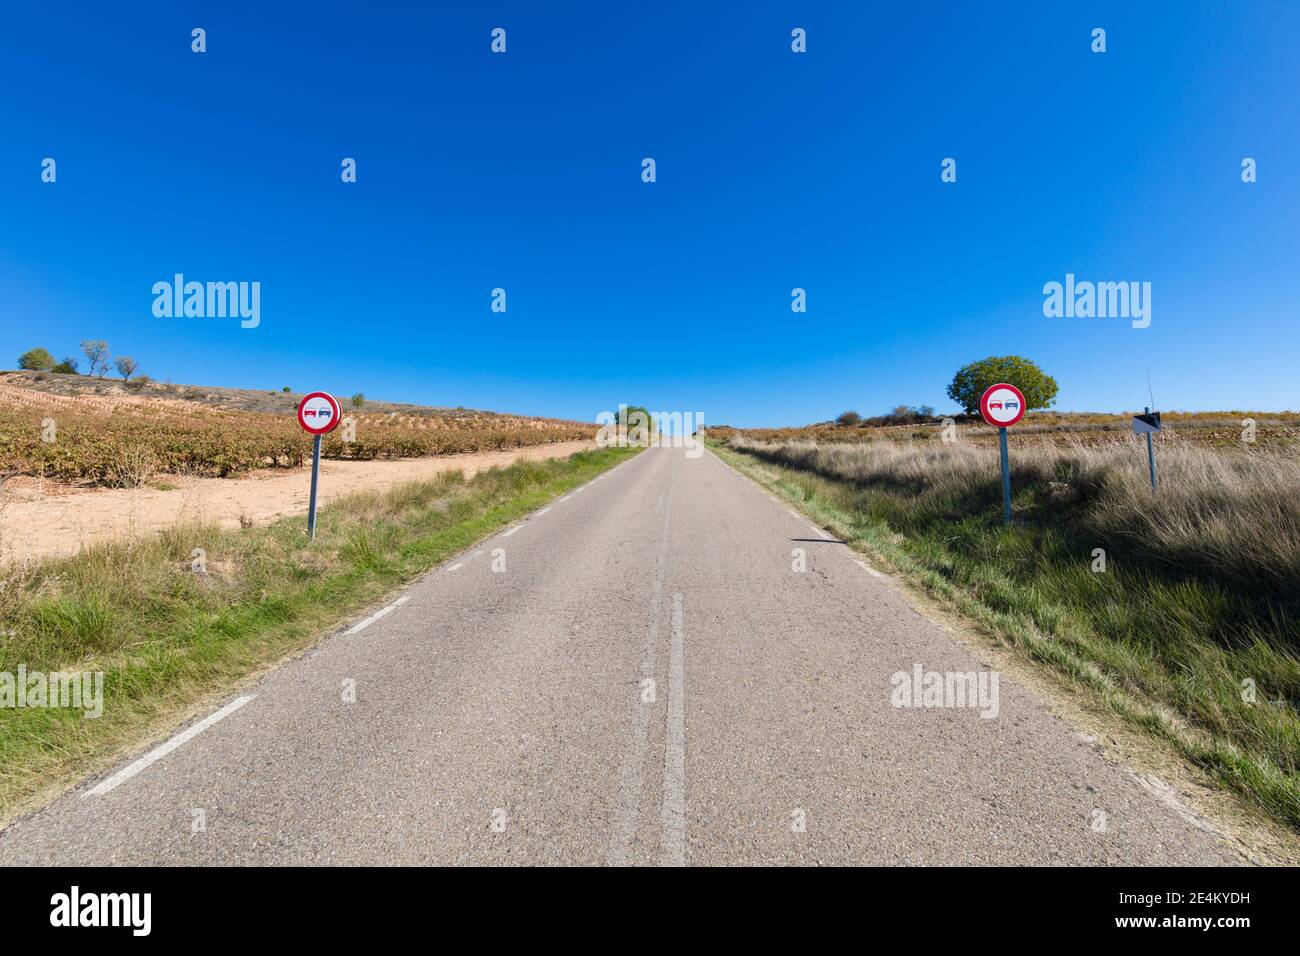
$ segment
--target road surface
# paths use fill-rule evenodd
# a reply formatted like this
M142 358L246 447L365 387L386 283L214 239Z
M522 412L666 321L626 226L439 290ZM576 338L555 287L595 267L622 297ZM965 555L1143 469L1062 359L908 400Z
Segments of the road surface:
M430 573L391 602L278 669L157 749L142 751L0 833L0 864L1225 864L1241 862L1215 835L1169 809L1120 768L1113 767L1029 692L1002 676L994 700L988 668L914 609L896 585L714 457L665 448L647 451ZM932 706L895 706L918 668L959 682ZM984 699L961 693L960 675L983 675Z

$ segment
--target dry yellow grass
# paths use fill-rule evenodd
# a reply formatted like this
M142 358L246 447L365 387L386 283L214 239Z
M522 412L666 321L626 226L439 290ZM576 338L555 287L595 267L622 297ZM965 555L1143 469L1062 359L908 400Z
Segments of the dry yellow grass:
M1221 448L1300 447L1300 414L1288 411L1274 413L1239 411L1203 412L1164 412L1164 432L1158 440L1168 444L1188 444ZM881 424L865 423L849 426L824 423L797 428L734 429L728 426L711 426L708 433L721 441L738 434L755 441L814 441L824 444L875 440L940 442L944 418L936 417L930 420ZM1033 442L1065 445L1125 443L1131 435L1131 414L1032 412L1008 431L1012 445ZM957 415L953 421L967 442L977 444L996 444L997 432L976 417Z

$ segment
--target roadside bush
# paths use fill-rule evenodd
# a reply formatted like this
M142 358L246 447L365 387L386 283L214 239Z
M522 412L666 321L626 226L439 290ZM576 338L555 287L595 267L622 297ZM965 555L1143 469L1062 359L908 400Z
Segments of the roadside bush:
M18 368L23 370L40 371L51 371L55 369L55 362L53 356L46 349L38 347L24 352L18 359Z

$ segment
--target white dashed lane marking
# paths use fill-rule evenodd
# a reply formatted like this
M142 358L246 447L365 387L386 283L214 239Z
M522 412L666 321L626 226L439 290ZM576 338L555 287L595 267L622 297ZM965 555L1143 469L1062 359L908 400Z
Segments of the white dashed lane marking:
M349 628L345 633L347 635L356 634L409 600L409 596L404 596L399 598L391 604L383 608Z
M476 550L462 561L457 562L449 566L445 569L447 573L454 572L475 558L483 554L484 550Z
M859 565L871 575L878 578L882 578L886 577L882 573L871 567L864 561L855 559L855 563Z
M238 698L218 711L172 738L148 754L124 768L85 793L85 797L102 795L114 789L122 783L144 770L205 730L254 699L255 695L246 695Z

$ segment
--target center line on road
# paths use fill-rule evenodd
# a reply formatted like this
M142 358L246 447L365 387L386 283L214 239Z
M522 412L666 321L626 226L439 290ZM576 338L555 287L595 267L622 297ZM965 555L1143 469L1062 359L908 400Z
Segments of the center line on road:
M238 698L218 711L172 738L148 754L131 764L85 793L83 797L102 795L114 789L122 783L144 770L186 742L251 701L257 695L246 695Z
M661 497L663 508L653 581L651 582L649 616L645 642L642 649L641 682L632 701L632 732L620 769L617 806L614 814L609 857L610 865L623 866L639 862L654 863L654 846L649 840L636 859L633 858L634 843L641 815L643 764L647 757L647 749L652 711L658 711L653 702L640 697L649 680L652 685L656 677L663 589L669 561L668 547L672 518L675 469L669 468L665 491Z
M672 634L669 658L667 720L665 749L664 790L662 810L661 866L685 866L685 847L686 814L685 805L685 742L684 719L683 630L683 597L681 593L673 593Z

